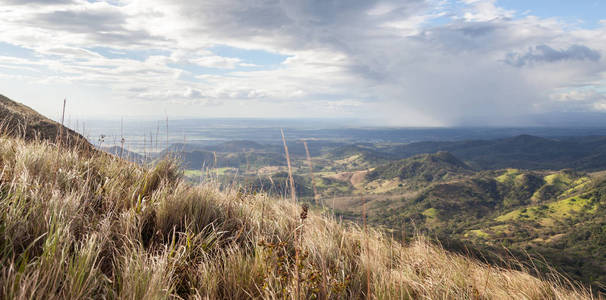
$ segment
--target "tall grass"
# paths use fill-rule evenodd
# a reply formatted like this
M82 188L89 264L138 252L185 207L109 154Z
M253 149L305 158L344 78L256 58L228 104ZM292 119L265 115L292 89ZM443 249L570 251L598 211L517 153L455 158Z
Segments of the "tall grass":
M149 167L143 167L100 153L85 155L75 149L61 149L47 142L0 137L0 299L157 299L178 298L205 299L240 299L247 298L294 299L299 284L301 299L359 299L371 289L373 299L414 299L467 298L481 299L584 299L592 297L586 289L553 279L540 279L523 272L488 266L460 255L449 253L420 237L406 245L394 242L369 226L365 231L354 224L343 225L328 217L306 210L303 216L301 206L290 201L269 198L265 195L241 193L237 188L219 190L216 184L188 185L183 179L178 163L169 159ZM305 223L305 230L300 230L296 239L297 228ZM294 260L297 248L301 258Z
M304 140L303 139L303 144L305 149L306 155L307 160L309 169L310 177L313 193L314 199L313 197L314 203L315 205L319 204L318 201L318 193L315 182L314 178L313 165L309 149L306 141Z

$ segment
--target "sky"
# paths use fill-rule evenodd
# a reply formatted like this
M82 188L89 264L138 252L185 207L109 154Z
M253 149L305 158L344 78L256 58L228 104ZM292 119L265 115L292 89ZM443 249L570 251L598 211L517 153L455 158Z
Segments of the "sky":
M56 119L66 97L68 118L76 120L134 118L311 118L359 120L386 126L533 126L538 115L543 119L606 112L606 0L557 1L553 0L291 0L119 0L101 1L69 0L0 0L0 93Z

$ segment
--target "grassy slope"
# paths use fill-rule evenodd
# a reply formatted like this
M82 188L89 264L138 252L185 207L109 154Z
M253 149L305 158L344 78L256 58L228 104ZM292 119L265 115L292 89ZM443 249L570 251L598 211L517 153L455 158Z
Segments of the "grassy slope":
M29 140L38 138L56 141L61 139L62 143L67 145L80 147L86 151L93 151L92 145L81 135L72 130L67 128L56 122L45 117L34 110L22 104L16 102L0 94L0 129L5 134L13 136L22 136Z
M318 213L310 213L306 219L300 218L301 206L282 200L270 199L261 194L244 194L236 189L220 191L211 183L194 186L185 183L175 163L165 159L153 168L144 168L107 155L84 156L74 149L61 149L45 142L32 142L2 137L0 143L0 298L35 299L71 298L152 299L175 297L209 299L268 298L295 298L297 288L295 264L299 270L301 297L358 298L369 290L374 298L524 298L537 299L588 298L587 293L556 280L540 280L525 273L488 266L441 249L420 238L409 244L401 245L373 230L366 232L354 226L346 226ZM301 240L294 239L296 226L302 226L297 235ZM295 258L296 251L299 255L298 265Z

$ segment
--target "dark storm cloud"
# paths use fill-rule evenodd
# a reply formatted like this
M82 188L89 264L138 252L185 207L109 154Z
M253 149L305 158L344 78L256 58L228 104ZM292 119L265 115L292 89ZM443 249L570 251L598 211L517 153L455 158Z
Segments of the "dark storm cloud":
M242 39L249 40L257 38L270 39L273 45L294 49L332 46L344 51L348 50L349 43L362 39L373 31L380 22L392 19L400 19L412 15L427 5L427 0L393 1L363 0L268 0L262 1L242 0L225 0L221 1L188 1L182 3L182 13L199 24L200 33L228 39ZM368 11L380 3L391 6L389 13L381 16L368 15ZM212 27L212 31L207 30Z
M464 22L461 21L450 24L430 28L421 32L412 38L418 41L435 47L439 47L442 51L450 53L469 52L479 52L483 53L502 50L504 48L509 46L512 42L512 32L515 28L502 22Z
M130 30L125 28L127 16L114 7L113 9L93 10L62 10L45 13L40 13L33 16L28 22L41 28L57 30L72 33L79 33L87 36L89 41L97 44L108 45L134 45L141 44L154 39L149 33L143 30Z
M378 1L371 0L367 1L361 0L353 0L349 1L337 0L295 0L293 1L280 1L282 7L286 13L291 19L308 24L313 24L321 26L343 22L347 22L351 20L350 18L355 17L362 18L361 14L378 3Z
M87 33L93 33L101 31L118 31L123 29L122 27L125 22L125 16L116 11L75 11L66 10L62 11L55 11L48 13L44 13L36 15L33 20L37 23L48 28L58 29L72 32Z
M507 64L517 67L521 67L540 62L556 62L569 60L578 61L591 61L595 62L600 60L601 56L600 52L583 45L573 45L566 49L558 50L546 45L540 45L529 49L525 54L513 53L508 54L505 60Z
M496 26L494 24L488 23L478 23L476 24L470 24L459 29L458 30L464 35L472 37L479 37L491 34L492 33L496 30Z

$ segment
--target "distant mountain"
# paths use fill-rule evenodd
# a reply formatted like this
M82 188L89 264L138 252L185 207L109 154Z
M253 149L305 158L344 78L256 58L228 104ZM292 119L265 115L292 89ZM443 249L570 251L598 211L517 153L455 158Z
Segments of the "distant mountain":
M460 174L471 174L472 172L469 166L451 154L443 151L433 154L424 154L384 164L369 172L366 176L367 180L388 179L392 179L397 178L401 180L417 180L429 182L440 180Z
M144 156L134 152L128 150L119 146L114 146L110 147L102 147L101 150L117 156L129 161L133 162L140 163L144 162Z
M183 143L174 143L169 146L158 154L160 156L164 156L167 154L175 152L188 152L204 150L204 146L195 144Z
M228 141L210 145L204 145L188 143L176 143L171 145L161 152L165 154L169 152L179 152L177 153L185 152L202 151L224 153L249 152L280 152L282 148L275 145L266 145L257 143L257 142L245 140L237 140L235 141Z
M215 161L215 153L208 151L201 151L195 150L197 151L185 152L175 152L170 154L182 160L183 166L184 169L188 169L199 170L204 167L207 168L216 166Z
M204 150L195 150L197 151L183 152L163 152L161 156L172 155L182 160L183 165L183 169L198 170L204 167L228 167L245 169L250 168L256 168L266 166L281 166L286 164L286 161L283 155L279 153L249 152L216 152Z
M263 150L267 148L267 146L258 143L253 141L243 140L238 141L230 141L221 143L217 145L207 146L202 148L208 151L225 152L245 152L255 150Z
M562 138L558 139L537 137L528 135L521 135L516 137L493 140L481 140L446 142L420 142L392 147L388 152L397 157L408 157L423 153L433 153L439 151L447 151L476 168L490 170L508 168L533 169L547 169L558 170L566 168L571 168L581 170L595 170L606 169L606 137L596 137L592 136L586 137Z
M288 197L290 190L289 176L287 172L279 172L268 176L260 176L249 182L244 182L244 186L252 192L263 192L275 195L284 195ZM310 186L310 179L299 175L293 175L294 184L297 197L309 197L313 196L313 192Z
M53 141L53 142L61 140L64 144L81 147L90 150L94 149L90 143L83 136L68 128L42 115L30 108L22 104L16 102L0 94L0 114L1 120L0 127L2 132L10 136L22 137L28 140L37 139Z
M386 163L394 159L391 155L374 149L373 145L354 144L352 145L347 145L339 146L328 151L326 156L329 161L332 162L332 169L335 169L339 171L343 171L362 170L374 167L378 165Z
M341 146L330 150L329 157L337 159L341 159L355 155L361 155L365 158L371 162L377 162L382 161L382 162L393 159L393 155L374 149L374 145L356 144L351 145L347 145Z

